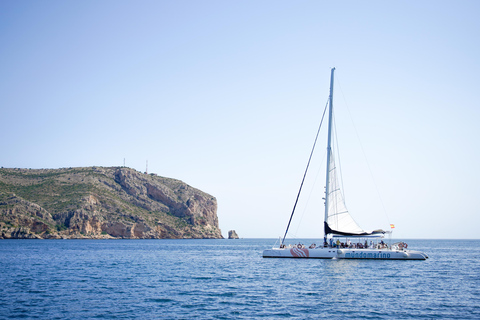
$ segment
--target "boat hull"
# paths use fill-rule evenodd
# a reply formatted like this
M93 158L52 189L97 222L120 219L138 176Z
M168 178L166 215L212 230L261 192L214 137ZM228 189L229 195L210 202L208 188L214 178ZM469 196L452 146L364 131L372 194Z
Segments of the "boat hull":
M270 249L263 250L263 258L299 258L322 259L359 259L382 260L425 260L429 257L420 251L408 250L373 249L344 249L322 248L309 249L307 248L274 248Z

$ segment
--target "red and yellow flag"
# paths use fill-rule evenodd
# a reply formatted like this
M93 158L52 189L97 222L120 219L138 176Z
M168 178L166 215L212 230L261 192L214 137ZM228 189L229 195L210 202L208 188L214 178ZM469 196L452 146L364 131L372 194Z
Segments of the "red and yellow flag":
M394 224L390 224L391 229L395 228Z

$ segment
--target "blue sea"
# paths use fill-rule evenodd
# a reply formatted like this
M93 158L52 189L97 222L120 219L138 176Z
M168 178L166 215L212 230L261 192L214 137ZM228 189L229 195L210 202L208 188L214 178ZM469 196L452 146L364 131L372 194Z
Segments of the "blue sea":
M476 319L480 319L480 240L409 240L409 249L425 251L430 258L425 261L318 260L310 259L262 259L262 251L276 243L271 239L252 239L224 240L0 240L0 319L230 319Z

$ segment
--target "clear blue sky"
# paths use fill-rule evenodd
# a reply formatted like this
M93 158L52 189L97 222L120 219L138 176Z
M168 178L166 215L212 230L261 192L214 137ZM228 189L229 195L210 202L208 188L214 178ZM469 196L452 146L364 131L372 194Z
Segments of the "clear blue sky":
M149 172L181 180L218 198L218 216L224 236L232 228L242 237L279 237L285 230L328 93L330 67L337 67L335 101L347 206L359 224L368 229L396 224L395 237L414 238L479 238L480 116L480 1L71 1L0 1L0 167L47 168L87 166L113 166L126 165L143 172L148 159ZM310 207L303 199L291 232L299 237L323 236L322 190L324 183L321 170L314 191L307 185L305 199L311 192ZM312 176L322 167L325 145L322 137Z

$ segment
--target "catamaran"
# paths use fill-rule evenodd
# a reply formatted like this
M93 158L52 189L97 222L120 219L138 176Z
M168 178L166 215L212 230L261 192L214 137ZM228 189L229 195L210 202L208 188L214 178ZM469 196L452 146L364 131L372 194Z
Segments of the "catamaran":
M331 68L330 89L328 105L328 128L325 197L324 233L323 244L318 246L314 244L308 247L301 244L295 245L285 245L285 240L295 209L296 201L284 236L279 245L263 251L263 258L306 258L329 259L363 259L386 260L425 260L429 257L423 252L408 249L408 245L402 241L389 245L382 240L390 231L385 231L381 229L366 231L359 226L350 214L346 207L343 194L338 181L337 170L332 149L332 124L333 104L334 68ZM307 172L317 139L316 138L303 180Z

